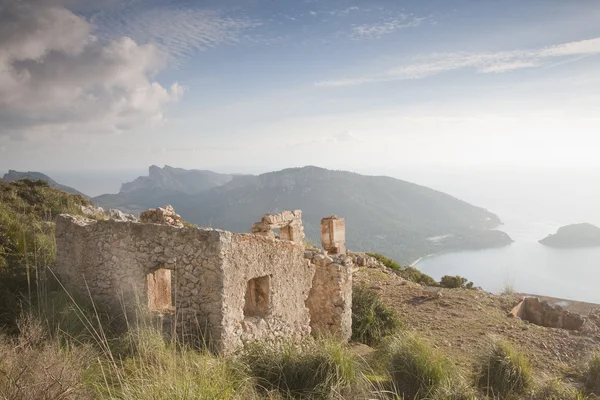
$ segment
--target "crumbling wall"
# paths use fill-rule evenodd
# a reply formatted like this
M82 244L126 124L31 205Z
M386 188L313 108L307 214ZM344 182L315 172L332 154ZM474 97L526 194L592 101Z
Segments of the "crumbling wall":
M536 325L553 328L557 328L571 330L580 330L584 324L585 320L582 316L568 311L557 305L553 306L546 301L541 301L537 298L533 297L527 297L512 311L513 315Z
M173 306L177 311L177 324L183 326L191 324L202 329L206 328L211 338L219 339L222 320L223 299L221 295L223 282L222 253L224 233L218 230L191 228L177 228L172 226L112 220L98 221L66 215L57 217L56 230L57 256L57 271L68 291L88 298L88 289L96 304L117 314L122 314L121 304L135 304L146 305L152 309L151 281L156 278L148 276L159 270L171 270ZM160 307L159 312L168 313L168 307ZM160 304L164 305L164 294Z
M346 254L345 233L345 222L344 218L339 218L335 215L321 219L321 238L322 248L330 254Z
M56 223L57 271L65 287L74 294L88 297L88 292L99 307L122 315L122 304L138 304L146 307L158 315L169 316L171 324L179 334L200 330L208 335L203 337L213 349L222 352L233 351L244 343L256 340L267 341L282 339L301 340L312 333L334 334L343 339L351 337L352 258L341 254L332 258L322 251L305 253L301 211L267 214L253 228L253 234L239 234L212 229L184 227L171 206L143 212L139 222L128 218L94 220L66 215L59 216ZM274 240L272 229L281 229L282 240Z
M259 235L227 233L227 238L223 251L224 260L223 269L224 273L223 294L227 301L223 319L223 347L234 348L243 343L256 340L269 341L284 338L300 340L310 334L310 314L305 305L312 283L315 268L304 257L304 246L290 241L272 240ZM261 313L245 315L246 301L254 295L248 292L254 285L262 286L261 293L264 289L268 280L268 303ZM257 308L253 304L250 309Z
M283 240L292 241L299 244L303 244L305 236L302 221L302 214L301 210L297 210L293 211L286 211L276 214L264 214L260 222L254 223L251 229L251 233L268 237L274 239L275 237L274 229L279 229L280 231L279 239Z
M353 264L351 258L344 255L338 255L333 258L321 251L306 251L305 256L316 267L308 299L306 303L311 315L310 325L314 334L331 335L343 340L349 340L352 333L352 274Z

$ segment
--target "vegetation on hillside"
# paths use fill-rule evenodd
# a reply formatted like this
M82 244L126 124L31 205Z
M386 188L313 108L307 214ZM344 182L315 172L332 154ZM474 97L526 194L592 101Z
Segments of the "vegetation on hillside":
M46 280L46 267L55 262L54 219L61 213L81 214L81 205L89 205L88 201L81 196L69 194L53 188L43 181L32 181L27 179L16 182L6 182L0 179L0 324L4 325L13 321L20 311L19 300L35 298Z
M399 275L403 278L412 282L419 283L430 286L437 286L438 284L433 278L428 275L423 273L417 269L411 266L402 266L398 263L392 259L384 256L378 253L367 253L367 255L375 258L387 267L395 271Z
M473 282L468 281L466 278L459 276L452 276L444 275L440 280L440 286L450 289L462 288L467 289L472 289L474 285Z

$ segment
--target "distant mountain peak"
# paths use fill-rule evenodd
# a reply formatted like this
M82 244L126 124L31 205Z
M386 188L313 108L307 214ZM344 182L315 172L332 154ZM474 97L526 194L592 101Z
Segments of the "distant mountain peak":
M151 165L148 170L148 176L140 176L133 181L121 184L120 194L131 193L142 190L148 190L172 192L177 192L189 194L195 194L199 192L223 185L231 181L234 177L229 174L221 174L206 170L187 170L166 165L162 168L156 165Z

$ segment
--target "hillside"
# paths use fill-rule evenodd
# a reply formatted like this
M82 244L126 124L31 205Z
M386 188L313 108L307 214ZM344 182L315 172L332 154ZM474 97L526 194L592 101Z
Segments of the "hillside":
M66 193L51 187L43 180L34 181L28 180L13 182L0 181L0 328L8 321L12 321L21 312L20 305L22 293L35 293L38 274L42 274L46 266L51 265L55 258L54 223L56 216L62 213L81 214L81 206L90 204L83 196Z
M354 275L354 286L365 285L376 290L384 303L396 311L406 323L406 328L429 340L445 354L449 355L463 370L468 375L491 341L500 339L510 342L530 360L536 376L549 380L560 379L570 383L574 367L578 366L600 350L600 333L596 332L573 332L561 329L547 328L535 325L509 315L510 310L521 301L521 296L517 294L496 295L479 290L457 289L441 289L441 296L433 296L422 286L402 279L389 270L362 267Z
M33 180L31 181L41 180L47 182L50 187L60 190L67 193L80 195L84 197L88 198L88 196L71 187L58 183L48 176L42 173L33 171L23 172L12 170L8 170L10 171L3 176L3 180L9 182L14 182L26 179Z
M540 243L551 247L569 248L584 247L593 247L600 246L600 228L588 223L584 223L580 224L575 224L561 227L556 234L553 234L541 240Z
M308 239L316 243L319 239L319 222L322 217L334 214L345 217L347 222L347 240L349 248L362 251L373 251L386 254L404 263L409 263L428 254L460 249L475 249L507 245L512 241L502 232L491 230L501 224L500 218L490 212L440 192L421 186L389 177L377 176L368 176L342 171L333 171L315 167L289 169L253 176L234 176L229 183L191 195L179 192L157 191L146 188L117 195L106 195L95 198L94 202L103 207L123 208L131 212L170 203L184 219L199 225L225 229L238 232L247 232L253 223L263 214L288 209L301 209Z

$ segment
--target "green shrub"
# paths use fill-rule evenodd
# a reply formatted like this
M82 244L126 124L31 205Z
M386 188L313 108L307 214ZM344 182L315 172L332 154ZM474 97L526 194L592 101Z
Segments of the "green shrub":
M393 310L384 304L380 299L378 293L374 290L363 285L358 285L353 288L352 299L352 340L369 345L373 345L379 343L383 337L393 334L401 327L400 321Z
M405 279L414 282L424 284L430 286L436 286L437 282L433 278L428 275L423 273L417 269L411 266L402 266L395 261L378 253L367 253L367 255L375 258L387 267L395 271L399 275Z
M256 343L246 348L242 355L242 359L249 368L251 374L256 380L257 389L266 392L275 391L287 398L320 398L325 399L350 388L359 378L359 365L356 356L342 344L331 340L321 340L314 342L309 342L299 346L289 343L285 343L278 345Z
M598 353L590 360L583 374L583 379L586 390L587 390L597 395L600 395L600 353Z
M468 396L468 392L456 390L456 386L460 383L454 364L445 356L438 354L429 343L412 334L389 338L378 351L378 359L386 368L391 379L392 390L398 395L405 399L462 399Z
M486 353L482 358L478 368L476 379L477 386L481 389L484 394L494 397L505 398L522 394L531 386L532 380L532 376L530 364L524 355L516 351L508 342L496 341L490 347Z
M469 282L466 278L459 276L450 276L446 275L441 278L440 283L441 286L448 289L461 288L472 289L474 285L473 282Z

